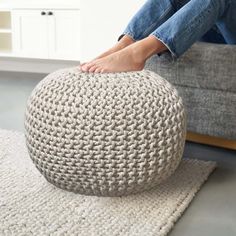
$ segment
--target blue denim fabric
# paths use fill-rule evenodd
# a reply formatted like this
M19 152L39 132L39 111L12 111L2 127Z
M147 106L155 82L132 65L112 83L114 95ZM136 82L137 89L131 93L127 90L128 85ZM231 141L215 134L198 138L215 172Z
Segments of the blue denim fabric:
M132 18L121 35L119 36L118 41L126 34L128 35L136 41L151 35L155 36L159 40L168 48L174 58L178 58L180 56L196 41L202 41L218 43L236 44L236 0L147 0L143 6L139 10Z

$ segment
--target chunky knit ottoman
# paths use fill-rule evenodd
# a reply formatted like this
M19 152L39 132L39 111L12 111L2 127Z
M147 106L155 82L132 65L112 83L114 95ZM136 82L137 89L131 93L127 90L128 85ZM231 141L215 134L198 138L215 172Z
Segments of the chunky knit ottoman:
M36 86L28 100L25 115L25 134L28 151L33 163L49 182L63 189L86 195L109 196L120 196L143 191L151 188L162 182L174 172L180 162L184 148L186 132L186 115L182 100L173 86L155 73L148 70L133 72L107 73L85 73L76 68L66 68L50 74Z

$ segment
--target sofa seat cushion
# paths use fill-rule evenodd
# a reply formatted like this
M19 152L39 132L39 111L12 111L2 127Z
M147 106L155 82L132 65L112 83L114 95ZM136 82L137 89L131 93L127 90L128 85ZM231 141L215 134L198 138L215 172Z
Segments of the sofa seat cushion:
M219 90L236 93L236 45L215 44L202 42L197 42L184 54L179 58L174 61L169 53L163 53L161 56L155 55L148 60L146 64L146 68L152 70L156 72L162 76L170 82L175 85L192 87L216 90Z

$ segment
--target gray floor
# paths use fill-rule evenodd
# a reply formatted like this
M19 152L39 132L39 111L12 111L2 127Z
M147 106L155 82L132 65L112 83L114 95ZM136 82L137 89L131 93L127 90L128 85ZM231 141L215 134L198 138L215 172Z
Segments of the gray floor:
M206 160L212 160L217 161L218 166L203 187L198 193L182 217L176 224L170 234L172 236L212 236L236 236L236 151L229 150L210 146L187 142L185 148L184 157L191 158L196 158ZM0 128L23 131L24 110L27 98L34 87L45 75L41 74L12 73L0 72Z

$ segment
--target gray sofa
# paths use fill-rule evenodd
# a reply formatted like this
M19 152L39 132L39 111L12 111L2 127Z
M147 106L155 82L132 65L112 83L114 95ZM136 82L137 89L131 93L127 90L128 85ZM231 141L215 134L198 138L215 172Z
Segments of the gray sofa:
M216 44L197 42L183 55L178 60L173 60L170 53L165 53L159 56L155 55L148 59L146 63L145 68L156 72L173 84L179 92L183 99L187 112L188 126L187 124L188 131L211 136L229 139L230 140L236 140L236 46L232 45Z

